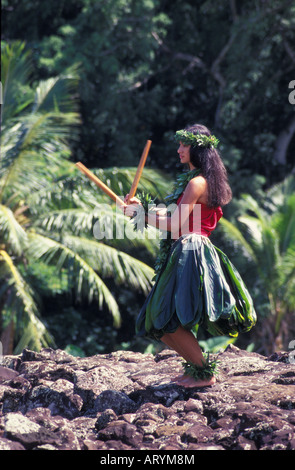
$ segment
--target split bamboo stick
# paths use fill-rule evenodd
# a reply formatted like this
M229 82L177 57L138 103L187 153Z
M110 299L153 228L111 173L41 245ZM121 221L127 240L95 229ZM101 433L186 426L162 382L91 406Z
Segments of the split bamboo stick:
M151 146L151 140L147 140L146 144L144 149L138 166L137 171L135 175L134 180L131 187L127 202L128 205L130 200L130 199L134 197L136 192L141 175Z
M106 185L92 172L80 162L78 162L74 165L91 180L106 194L115 202L122 206L126 206L126 205L119 196L118 196Z

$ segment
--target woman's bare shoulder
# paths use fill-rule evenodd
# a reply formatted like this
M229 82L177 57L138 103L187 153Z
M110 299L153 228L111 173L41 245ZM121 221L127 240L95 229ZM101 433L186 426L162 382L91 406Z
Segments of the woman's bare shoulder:
M188 184L188 187L193 191L197 191L198 193L203 190L204 192L207 188L207 182L205 178L201 175L195 176L197 177L192 178Z
M196 202L200 200L200 198L205 198L207 194L207 182L205 178L203 176L199 175L190 180L185 190L183 202L192 201Z
M202 184L206 183L207 185L207 182L205 178L202 175L199 175L195 176L195 177L191 179L189 183L196 184Z

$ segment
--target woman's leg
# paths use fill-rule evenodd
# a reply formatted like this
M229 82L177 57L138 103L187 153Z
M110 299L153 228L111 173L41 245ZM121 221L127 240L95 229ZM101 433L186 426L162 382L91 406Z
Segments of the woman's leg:
M180 326L174 333L166 333L161 339L161 341L168 346L172 348L188 362L190 362L199 366L202 366L205 359L203 355L202 351L197 340L191 331L187 330ZM188 376L184 375L176 378L176 382L182 385L187 387L206 386L214 384L216 381L215 376L207 380L196 380Z

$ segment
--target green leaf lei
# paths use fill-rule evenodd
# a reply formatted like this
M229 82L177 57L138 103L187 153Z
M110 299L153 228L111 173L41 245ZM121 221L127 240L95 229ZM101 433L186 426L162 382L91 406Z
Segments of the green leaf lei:
M202 361L203 365L199 366L190 362L184 362L183 364L184 374L194 378L196 380L204 380L209 379L213 376L218 374L218 367L219 361L215 360L211 361L209 359L209 354L208 352L205 358L205 361Z
M219 140L213 135L208 136L203 134L194 134L188 131L184 130L178 130L175 135L175 140L178 142L182 142L184 146L185 145L194 147L198 146L206 148L215 148L218 146Z
M136 195L136 196L142 204L143 210L144 213L148 213L148 212L151 207L151 206L155 204L155 200L153 199L149 193L141 192ZM144 226L139 226L137 222L136 217L137 214L130 218L134 220L131 221L134 223L134 231L143 231L143 228L147 228L149 226L148 225L145 221Z
M178 175L173 193L165 198L168 204L176 204L178 199L184 191L189 181L200 173L200 169L195 169ZM157 280L158 277L162 269L165 264L167 257L170 251L171 247L175 240L171 239L171 234L169 231L167 234L167 238L160 241L160 250L155 262L155 275L153 280Z

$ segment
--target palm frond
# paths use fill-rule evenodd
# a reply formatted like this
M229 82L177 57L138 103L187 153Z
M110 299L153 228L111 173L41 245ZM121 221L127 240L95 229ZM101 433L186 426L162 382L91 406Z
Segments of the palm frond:
M143 247L153 257L159 245L159 234L157 230L150 226L147 231L135 233L133 229L133 225L113 203L106 197L98 191L97 187L90 187L88 178L84 186L81 179L76 178L73 182L71 175L71 167L69 166L68 176L64 176L60 178L55 182L54 186L50 185L32 193L28 194L27 200L34 218L33 226L39 231L58 231L63 233L82 234L86 234L90 237L98 238L98 227L107 227L107 232L105 236L108 243L117 248L129 251L131 247Z
M111 206L112 202L99 188L84 175L70 162L66 162L65 170L53 180L54 184L52 188L52 180L50 183L50 191L48 187L40 188L39 191L31 195L30 200L33 205L64 208L83 207L87 210L97 208L101 204L105 203ZM94 169L90 170L95 174L118 195L123 197L129 192L137 169L133 167L128 169L124 168ZM145 169L140 182L138 191L145 191L150 193L153 198L163 199L168 194L171 183L170 178L165 175L159 175L155 170Z
M20 119L26 131L25 137L22 142L22 149L31 148L32 145L37 146L42 148L43 143L48 144L49 142L57 147L61 142L65 142L74 137L73 129L81 122L78 114L73 112L64 113L51 111L46 113L35 112Z
M228 235L230 239L234 240L239 243L239 244L245 251L250 258L255 262L257 262L255 251L253 249L251 245L245 238L240 230L232 223L228 220L224 218L221 218L219 222L220 226L224 232Z
M114 247L125 250L131 247L143 247L153 256L159 245L159 232L153 227L149 227L145 232L134 232L134 224L113 204L100 203L94 200L95 206L91 211L91 201L89 206L84 202L73 197L71 202L76 199L76 203L82 205L81 207L58 209L53 190L50 196L49 207L44 202L44 198L35 208L33 212L35 216L33 225L38 231L47 232L56 231L60 233L87 236L96 239L103 240ZM62 206L62 200L58 201ZM50 210L52 206L54 209Z
M95 271L81 256L65 245L51 238L32 232L28 232L28 238L29 242L28 251L28 255L33 259L41 259L48 263L54 263L58 270L65 268L68 272L73 286L76 290L77 299L87 298L90 303L94 299L98 302L99 308L103 307L104 301L113 317L114 324L117 328L120 324L120 314L117 302L103 281Z
M29 312L28 313L28 318L22 331L21 336L18 341L14 349L14 354L20 354L24 348L28 348L32 350L40 351L43 347L54 347L55 345L54 339L39 318Z
M294 195L295 189L295 181L294 174L291 174L283 180L271 187L266 191L265 197L263 201L263 205L272 215L285 205L290 196Z
M45 80L41 80L38 84L36 90L34 104L32 112L45 112L45 113L54 111L60 113L78 113L78 96L77 92L79 80L78 73L79 65L75 64L62 74L55 77L51 77Z
M272 221L272 225L276 231L280 240L280 248L283 253L287 251L289 247L295 247L295 195L291 194L286 200L284 205L278 208L277 212L273 214Z
M16 256L21 256L25 248L27 241L27 236L25 231L17 221L13 213L9 208L5 206L0 204L0 242L5 243L8 251L12 253Z
M8 120L19 114L33 102L33 93L27 91L26 96L20 96L18 87L19 85L26 86L29 79L32 73L32 56L31 51L27 50L24 42L19 41L15 41L10 44L3 42L1 45L1 79L3 87L3 95L2 99L3 103L1 107L1 117L2 125L4 126Z
M8 253L4 250L0 250L0 276L1 282L0 295L0 299L6 309L10 312L14 319L18 318L20 323L26 325L24 330L19 335L19 344L16 348L15 353L19 353L23 347L31 347L38 350L53 343L51 336L42 322L38 317L39 315L38 307L34 299L34 294L29 286L21 275Z
M103 276L108 277L112 277L119 284L125 284L137 289L141 290L146 294L150 291L154 270L146 264L124 252L102 243L79 236L65 235L62 241L73 250L78 253L84 260Z
M32 175L41 182L60 174L59 169L60 161L69 157L70 153L68 145L68 141L77 137L80 120L73 91L77 85L77 79L72 75L63 75L40 82L35 92L35 100L31 111L21 115L14 119L10 119L3 128L2 137L3 148L0 172L1 183L0 192L1 201L3 198L3 194L5 190L24 192L27 188L35 190L40 189L40 185L35 185Z
M69 231L76 234L83 233L88 233L93 235L93 227L99 218L107 217L109 221L115 220L115 215L117 215L120 219L120 223L126 219L122 213L115 214L114 208L111 204L98 204L97 202L95 210L90 210L91 208L86 206L78 207L62 208L58 209L55 203L55 209L51 210L46 206L42 205L41 208L36 208L37 216L34 222L34 227L40 227L47 231L54 231L65 232Z
M4 130L5 148L6 152L2 155L1 175L1 189L2 197L4 190L11 192L12 188L17 191L24 192L39 189L47 183L50 176L55 177L59 169L60 161L69 153L66 141L70 134L70 129L73 124L78 122L78 117L75 115L57 115L51 113L40 115L36 114L22 118L22 124L17 126L13 126ZM7 132L10 136L6 136Z
M113 190L117 194L120 196L125 196L130 190L137 168L135 167L120 167L122 168L112 167L113 168L101 169L94 169L93 172ZM138 188L138 192L142 191L150 193L154 198L164 199L171 190L171 187L173 183L171 176L167 175L163 172L146 167L143 171Z
M262 227L261 220L256 217L251 216L247 214L246 215L240 216L238 217L238 221L243 224L246 228L247 234L251 241L251 245L257 246L258 250L261 246L263 238L262 235Z
M250 211L254 213L256 217L256 218L260 220L261 224L265 224L266 220L268 214L267 213L259 202L255 199L249 194L243 194L242 198L244 202L248 212Z
M250 245L255 253L256 261L259 265L264 267L264 271L267 275L271 273L274 266L277 264L279 255L277 234L271 225L271 221L265 218L264 220L247 215L237 218L246 227Z

